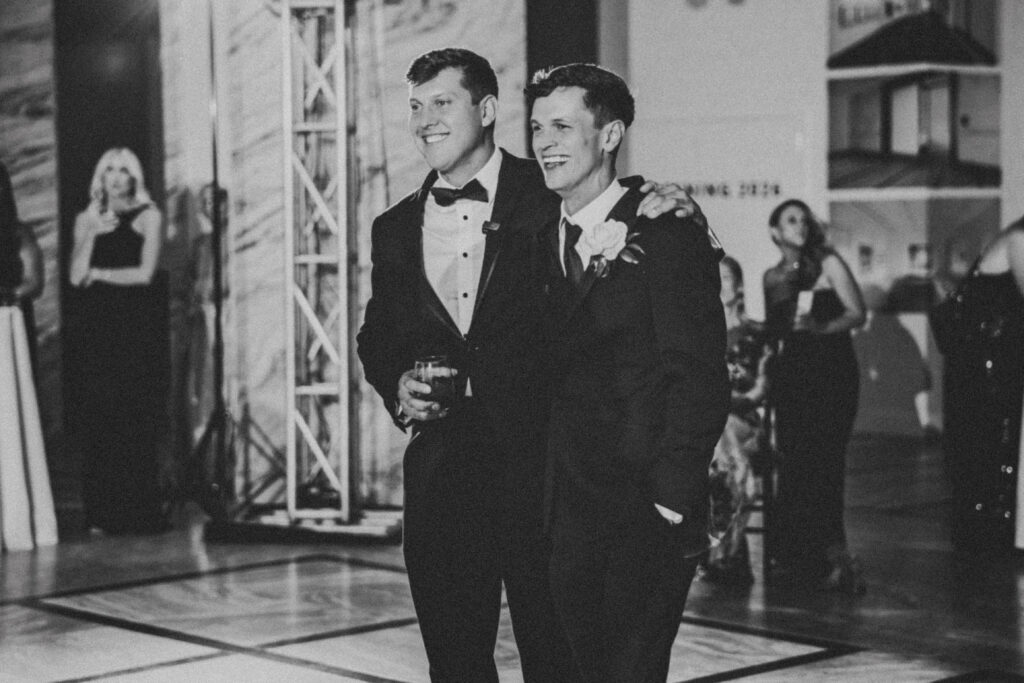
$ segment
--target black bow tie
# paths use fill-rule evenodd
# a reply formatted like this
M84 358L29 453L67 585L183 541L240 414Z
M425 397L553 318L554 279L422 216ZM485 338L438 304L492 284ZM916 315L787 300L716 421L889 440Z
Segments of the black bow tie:
M461 188L432 187L430 191L438 205L442 207L446 207L452 205L457 199L464 199L484 202L488 202L488 195L487 191L478 180L475 178Z

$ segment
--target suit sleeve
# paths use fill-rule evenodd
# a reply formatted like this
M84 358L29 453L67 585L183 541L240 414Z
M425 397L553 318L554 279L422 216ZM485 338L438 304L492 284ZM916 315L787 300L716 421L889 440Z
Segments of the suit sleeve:
M660 361L660 379L665 391L665 432L657 447L650 478L654 502L689 517L704 509L707 501L708 467L728 413L730 395L725 358L726 341L724 316L719 294L720 286L718 259L703 229L693 221L662 217L650 231L645 247L644 270L648 280L652 318Z
M371 238L371 296L366 306L363 323L356 337L357 353L363 366L364 376L382 398L385 406L396 425L404 431L405 425L397 414L397 385L402 374L413 366L412 354L405 348L397 321L399 315L395 307L402 294L399 285L401 275L396 261L395 246L386 239L386 223L379 216L373 223Z

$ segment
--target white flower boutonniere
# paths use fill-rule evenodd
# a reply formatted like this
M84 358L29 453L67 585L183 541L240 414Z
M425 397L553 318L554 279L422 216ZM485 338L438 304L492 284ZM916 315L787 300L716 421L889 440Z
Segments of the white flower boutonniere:
M638 232L629 234L626 224L620 221L609 220L597 225L590 234L583 233L580 238L592 253L591 261L597 277L604 278L609 274L610 262L618 259L634 265L638 264L645 250L633 241L639 236Z

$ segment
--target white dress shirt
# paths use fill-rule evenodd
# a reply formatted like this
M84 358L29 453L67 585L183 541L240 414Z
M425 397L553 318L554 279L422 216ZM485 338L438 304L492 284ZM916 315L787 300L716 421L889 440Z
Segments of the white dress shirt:
M424 208L423 251L426 277L447 311L464 336L470 328L484 257L485 237L482 228L491 215L501 162L501 153L498 149L474 177L488 192L488 202L460 199L446 207L439 206L431 194L426 200ZM454 188L443 177L439 177L433 187Z
M623 186L615 179L601 194L584 207L574 214L568 215L564 202L561 207L561 219L559 227L559 254L564 253L565 237L565 220L579 226L583 234L589 237L597 225L604 222L611 211L628 189ZM592 255L588 246L581 238L575 246L585 270L589 265ZM563 261L562 268L564 274L565 266Z
M488 202L465 199L458 199L446 208L438 205L431 193L424 204L423 249L425 273L428 281L464 337L470 329L484 258L486 237L483 231L483 224L491 218L501 163L501 152L497 147L491 157L474 177L487 191ZM440 175L432 187L455 188ZM466 395L472 396L471 378L467 378Z

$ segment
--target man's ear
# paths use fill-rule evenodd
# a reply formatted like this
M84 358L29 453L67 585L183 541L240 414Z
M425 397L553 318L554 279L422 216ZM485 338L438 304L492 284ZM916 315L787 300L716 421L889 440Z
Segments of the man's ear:
M603 127L601 135L601 142L602 150L608 153L614 152L621 145L625 130L625 126L621 120L615 120L608 123Z
M494 124L496 120L498 104L497 98L493 95L485 95L479 103L481 120L482 126L485 128Z

